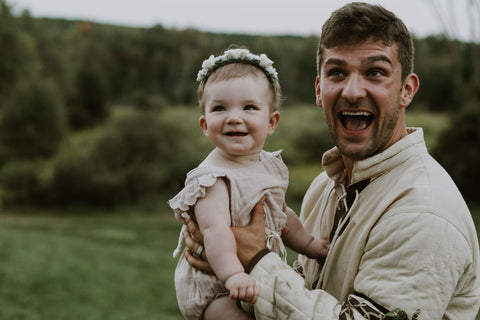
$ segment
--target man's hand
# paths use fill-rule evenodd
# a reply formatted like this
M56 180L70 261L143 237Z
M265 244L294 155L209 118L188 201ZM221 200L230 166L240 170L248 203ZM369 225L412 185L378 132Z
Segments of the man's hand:
M199 256L194 256L191 252L198 252L200 247L203 247L203 236L198 227L198 225L195 220L187 216L186 221L187 231L183 231L183 235L185 242L187 248L184 251L184 255L189 264L193 267L205 273L210 274L214 274L212 269L208 262L204 248Z
M265 242L264 211L263 206L265 198L264 196L255 206L253 210L251 222L246 227L230 227L235 237L237 246L237 256L244 267L254 258L256 254L266 248Z
M263 208L264 196L256 205L252 212L252 218L250 224L244 227L230 227L235 237L237 246L237 256L244 267L254 258L257 253L266 248L265 243L264 214ZM193 267L207 274L215 274L207 261L205 250L201 250L202 252L199 257L195 257L192 253L198 252L200 246L203 246L203 237L195 220L187 216L186 221L187 230L183 234L184 239L187 248L184 251L185 258Z

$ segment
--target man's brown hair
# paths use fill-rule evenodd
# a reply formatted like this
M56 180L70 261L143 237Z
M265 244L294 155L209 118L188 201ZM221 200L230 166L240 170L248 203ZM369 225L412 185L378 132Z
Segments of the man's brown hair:
M398 54L398 58L402 68L402 80L413 71L414 59L414 52L413 39L407 28L400 18L388 10L378 5L374 5L361 2L352 2L333 12L330 17L323 26L317 54L317 71L320 76L322 57L324 49L332 48L339 45L350 45L357 44L371 38L375 41L380 41L385 45L389 46L396 45Z

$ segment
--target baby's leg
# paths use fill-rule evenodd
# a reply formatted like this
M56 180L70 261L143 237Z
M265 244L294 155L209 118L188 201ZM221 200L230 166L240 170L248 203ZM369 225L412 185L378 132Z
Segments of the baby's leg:
M218 298L212 301L207 308L204 313L204 320L222 320L226 319L239 320L254 320L255 318L253 313L247 313L242 311L236 304L235 300L232 299L227 295Z

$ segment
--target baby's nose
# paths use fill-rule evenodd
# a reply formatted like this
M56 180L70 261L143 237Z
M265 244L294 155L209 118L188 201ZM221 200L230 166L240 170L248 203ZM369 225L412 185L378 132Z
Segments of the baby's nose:
M242 115L241 112L232 110L233 111L229 112L226 120L227 123L239 123L243 121Z

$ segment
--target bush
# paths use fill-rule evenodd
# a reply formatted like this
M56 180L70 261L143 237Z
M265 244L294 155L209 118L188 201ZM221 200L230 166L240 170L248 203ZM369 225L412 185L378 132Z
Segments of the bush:
M159 120L150 113L137 112L131 115L121 117L115 121L112 126L107 129L94 147L92 156L95 162L103 172L122 178L131 200L136 200L145 195L156 193L173 185L178 178L178 172L182 170L182 182L185 168L185 160L180 151L184 142L184 135L177 126L167 121Z
M145 90L135 90L133 96L133 103L135 107L139 110L148 111L161 111L168 106L168 102L164 95L160 94L151 94Z
M309 187L313 181L323 170L323 169L320 163L312 165L301 165L293 166L289 167L289 183L287 192L286 197L287 205L299 204L302 202L306 192Z
M321 126L315 123L313 124L304 126L293 136L293 144L295 148L296 161L300 163L321 163L322 159L323 153L333 147L334 145L327 126Z
M446 130L442 132L439 138L439 142L433 151L433 155L446 169L450 174L467 201L472 202L480 203L478 196L478 181L480 181L480 168L478 165L480 162L480 150L477 145L480 140L480 109L477 104L473 103L462 109L452 117L451 125Z
M37 165L32 162L22 161L20 162L10 162L5 165L0 172L0 183L2 187L2 202L7 205L21 205L32 204L40 195L41 186L40 179L37 172L39 171Z
M113 206L118 204L136 202L150 196L156 196L180 186L184 182L186 172L191 168L193 161L188 152L183 152L186 139L184 133L175 124L159 119L151 113L135 112L128 114L122 115L106 126L102 134L92 147L91 153L85 156L71 155L58 160L54 167L51 188L51 192L57 195L56 201L60 204L75 204Z
M92 160L87 157L75 155L60 159L54 165L54 171L50 187L50 192L56 196L53 200L55 204L64 205L71 205L112 206L120 202L126 198L125 191L123 187L123 183L114 177L102 174L95 165Z
M52 81L43 79L34 78L24 81L20 81L9 100L5 105L2 120L0 126L0 139L2 151L2 155L6 160L15 159L22 159L26 160L38 158L45 158L51 156L57 151L66 131L66 123L63 102L61 95Z

